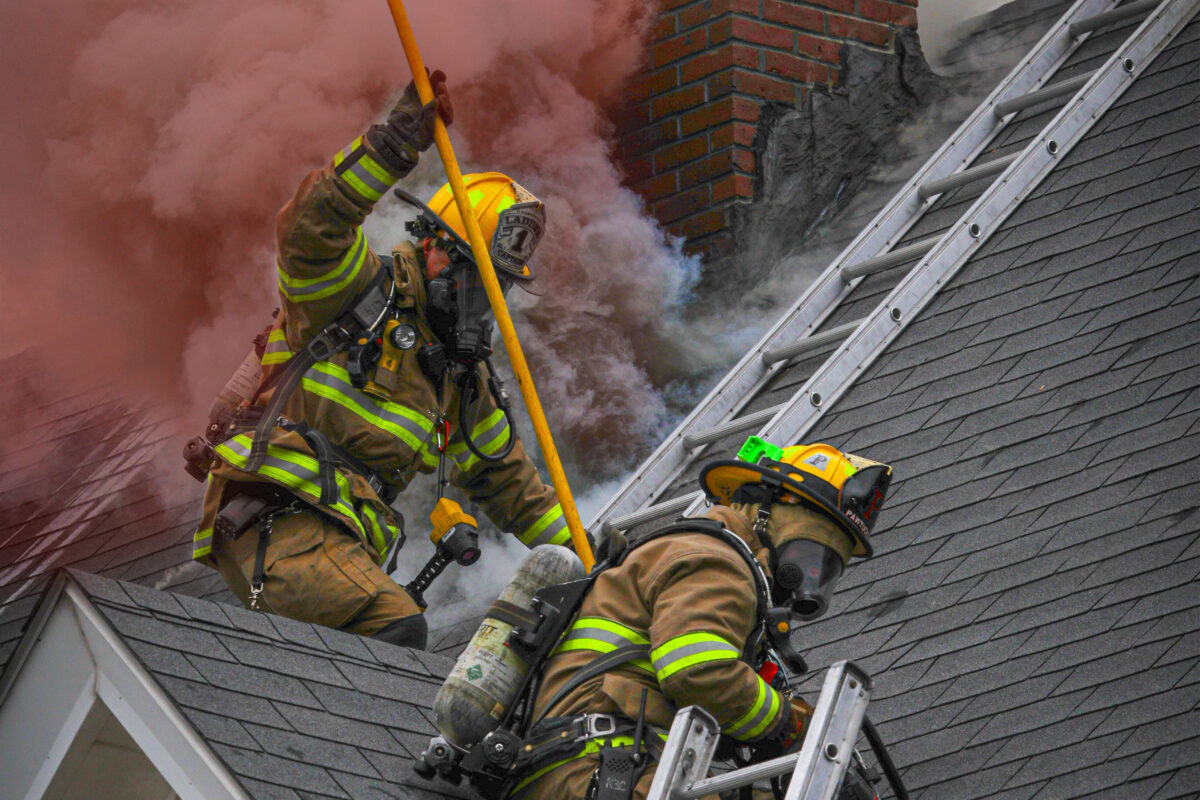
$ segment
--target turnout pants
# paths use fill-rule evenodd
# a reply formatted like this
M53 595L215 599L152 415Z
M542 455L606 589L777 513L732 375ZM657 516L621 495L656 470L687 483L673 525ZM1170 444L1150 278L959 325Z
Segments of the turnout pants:
M421 610L402 587L396 584L371 557L362 543L335 522L311 511L301 511L275 518L266 554L263 587L258 608L278 615L370 637L398 620L421 614ZM214 543L213 555L227 584L243 604L248 604L260 529L254 524L233 542L220 536Z

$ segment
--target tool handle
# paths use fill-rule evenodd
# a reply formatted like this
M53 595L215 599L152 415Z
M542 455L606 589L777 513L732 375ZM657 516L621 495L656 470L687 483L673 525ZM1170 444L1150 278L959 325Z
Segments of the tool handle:
M415 578L404 587L417 605L424 609L426 605L423 597L423 593L451 562L452 560L439 546Z
M434 138L496 320L520 389L577 554L587 571L592 569L594 559L539 399L491 261L488 244L484 239L471 207L458 163L453 151L443 120L438 116L435 121ZM422 104L433 100L433 92L402 0L387 0Z

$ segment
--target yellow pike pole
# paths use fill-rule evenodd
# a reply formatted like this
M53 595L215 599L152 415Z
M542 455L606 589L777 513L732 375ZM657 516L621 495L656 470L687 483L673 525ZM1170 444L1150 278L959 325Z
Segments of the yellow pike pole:
M490 258L489 245L485 242L469 201L460 170L443 121L437 117L434 138L447 176L492 308L529 414L559 502L562 507L574 547L589 572L594 564L594 557L582 525L514 327ZM433 93L402 0L387 0L422 104L433 100Z

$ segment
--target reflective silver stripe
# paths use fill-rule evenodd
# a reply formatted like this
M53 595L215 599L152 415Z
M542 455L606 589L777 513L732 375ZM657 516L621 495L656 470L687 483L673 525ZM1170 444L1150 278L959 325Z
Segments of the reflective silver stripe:
M750 740L760 737L769 726L768 722L775 717L780 707L780 699L778 694L765 683L760 676L757 681L759 691L755 704L748 713L749 719L744 716L724 731L729 735L740 740Z
M368 157L365 153L363 157L356 161L347 169L346 173L352 174L375 193L374 198L369 194L365 195L369 199L376 200L391 187L393 182L384 182L373 174L365 162Z
M319 475L316 469L317 460L305 454L270 445L267 456L256 472L266 477L274 478L300 494L307 495L314 504L319 504L321 493L318 483ZM216 447L215 451L235 467L241 468L245 465L250 451L250 436L240 435ZM345 477L339 474L334 474L339 495L329 507L348 517L360 535L365 536L365 532L352 503ZM285 453L295 460L277 457L279 453ZM305 465L311 461L312 467Z
M501 441L510 431L507 419L501 410L497 409L481 423L476 425L472 435L472 441L479 450L489 455L501 449L506 442ZM463 432L458 432L447 452L460 472L468 472L479 460L462 439ZM481 430L482 425L488 426Z
M629 644L648 644L648 640L643 636L625 626L611 621L588 618L583 618L574 624L562 644L584 640L595 640L611 644L614 648Z
M710 662L716 660L736 660L740 655L737 649L725 643L719 643L711 641L698 641L678 647L667 654L653 659L654 667L661 680L675 673L679 669L670 669L671 666L692 656L707 654L705 657L692 659L688 665Z
M283 363L290 359L292 355L287 342L285 332L281 329L275 329L270 332L261 361L264 366Z
M311 301L333 294L354 280L365 260L367 246L366 239L361 229L356 229L356 240L337 267L322 275L311 279L296 279L287 274L281 265L278 269L279 277L279 289L286 298L295 302Z
M302 386L305 391L335 402L359 416L369 423L399 439L412 450L426 454L429 449L425 446L432 436L434 423L419 412L393 403L389 404L391 408L380 405L354 387L348 380L341 377L345 373L344 369L330 362L319 362L311 367L302 380Z

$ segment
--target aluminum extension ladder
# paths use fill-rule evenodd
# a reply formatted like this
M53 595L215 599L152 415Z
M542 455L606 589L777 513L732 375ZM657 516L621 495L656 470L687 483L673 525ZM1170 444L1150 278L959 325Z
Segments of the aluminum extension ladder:
M1088 130L1197 11L1200 0L1077 0L1029 53L889 203L594 516L588 527L596 534L626 529L679 513L697 513L705 503L699 491L668 498L665 493L707 445L737 433L753 433L770 441L796 442L919 312ZM1058 97L1068 98L1058 114L1021 152L968 168L1018 111ZM1141 14L1148 16L1095 72L1051 84L1052 77L1091 33L1105 25ZM815 332L865 276L897 267L914 259L919 260L882 303L869 315L827 331ZM988 177L992 184L945 233L896 248L897 244L943 192ZM796 356L835 342L842 344L786 402L751 413L743 413L748 404L780 374Z
M791 773L791 779L784 800L831 800L841 786L863 722L872 687L870 676L851 662L839 661L830 667L800 752L706 778L720 735L719 725L709 713L696 706L680 709L674 719L646 800L688 800L754 784L759 781Z

